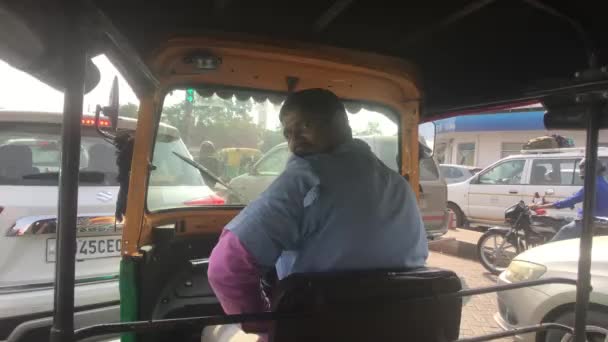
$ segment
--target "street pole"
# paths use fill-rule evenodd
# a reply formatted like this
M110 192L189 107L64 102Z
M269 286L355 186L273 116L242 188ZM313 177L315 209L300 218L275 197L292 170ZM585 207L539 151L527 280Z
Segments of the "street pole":
M596 166L598 162L598 140L601 117L604 106L604 101L595 101L590 103L587 112L587 134L585 156L586 163L584 172L584 193L582 227L582 232L580 240L578 268L578 275L576 291L574 342L586 342L586 323L588 306L591 289L591 273L590 275L593 235L594 213L596 198Z

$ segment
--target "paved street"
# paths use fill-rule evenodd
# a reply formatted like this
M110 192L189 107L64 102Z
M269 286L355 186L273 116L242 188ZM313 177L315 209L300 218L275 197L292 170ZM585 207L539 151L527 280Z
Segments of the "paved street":
M460 337L468 337L481 335L500 331L500 329L494 321L493 316L497 309L496 302L496 294L491 294L479 295L471 297L463 308L461 323ZM465 279L467 286L471 288L492 285L496 283L496 277L486 272L485 270L479 263L472 261L434 252L431 252L428 262L429 266L446 268L452 270ZM501 342L512 341L512 339L500 339Z

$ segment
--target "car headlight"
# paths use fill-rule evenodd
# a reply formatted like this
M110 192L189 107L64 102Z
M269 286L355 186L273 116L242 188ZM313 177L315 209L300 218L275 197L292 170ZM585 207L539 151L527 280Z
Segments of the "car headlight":
M547 270L545 266L525 261L513 260L505 272L505 278L511 282L517 282L535 280L541 277Z

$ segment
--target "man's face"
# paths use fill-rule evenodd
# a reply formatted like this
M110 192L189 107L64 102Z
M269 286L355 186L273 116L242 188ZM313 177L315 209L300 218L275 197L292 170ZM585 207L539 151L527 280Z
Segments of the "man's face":
M285 112L281 120L283 127L283 133L288 143L289 148L292 153L300 156L325 152L332 147L332 139L329 133L329 124L325 123L311 115L309 115L295 111Z

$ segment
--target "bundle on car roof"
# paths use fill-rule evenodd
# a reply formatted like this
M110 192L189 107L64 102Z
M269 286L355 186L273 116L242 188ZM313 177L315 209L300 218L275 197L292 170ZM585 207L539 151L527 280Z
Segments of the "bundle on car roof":
M566 138L560 135L554 134L552 135L543 136L531 139L523 146L523 150L549 149L558 148L563 148L574 147L574 141L570 138Z

